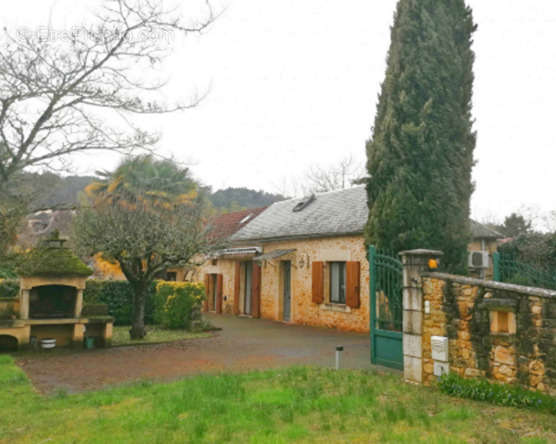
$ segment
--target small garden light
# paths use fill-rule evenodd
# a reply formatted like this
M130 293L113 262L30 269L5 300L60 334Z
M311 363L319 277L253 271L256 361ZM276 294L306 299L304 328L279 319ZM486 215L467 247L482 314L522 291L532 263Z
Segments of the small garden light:
M431 257L428 262L428 266L429 270L434 270L438 269L439 265L439 261L436 259L432 259Z
M335 369L339 371L340 365L341 352L343 351L343 346L337 346L336 348L336 352Z

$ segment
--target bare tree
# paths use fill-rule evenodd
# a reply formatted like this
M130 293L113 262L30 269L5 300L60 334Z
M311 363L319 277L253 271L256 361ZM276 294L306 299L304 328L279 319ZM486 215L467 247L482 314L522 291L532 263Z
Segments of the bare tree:
M326 167L318 166L313 166L307 171L304 188L305 194L317 192L326 192L344 189L350 187L359 179L365 175L363 164L356 161L352 156L348 156Z
M149 149L157 142L158 136L138 128L127 118L133 114L160 114L182 110L197 105L199 98L171 104L162 102L156 94L166 84L166 79L156 79L156 69L172 50L171 33L200 33L215 20L215 16L208 2L206 16L200 21L188 25L174 9L166 9L161 1L149 0L105 0L92 24L65 33L47 32L6 32L0 47L0 190L16 172L31 166L52 166L54 161L62 161L69 155L83 151L106 150L125 152L138 148ZM120 116L126 124L113 124L111 113Z

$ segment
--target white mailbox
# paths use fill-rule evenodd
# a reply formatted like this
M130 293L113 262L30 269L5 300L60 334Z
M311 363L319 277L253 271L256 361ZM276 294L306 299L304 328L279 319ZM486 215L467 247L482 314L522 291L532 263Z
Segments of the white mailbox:
M449 358L448 357L448 338L440 336L432 336L431 338L432 360L437 361L448 362Z

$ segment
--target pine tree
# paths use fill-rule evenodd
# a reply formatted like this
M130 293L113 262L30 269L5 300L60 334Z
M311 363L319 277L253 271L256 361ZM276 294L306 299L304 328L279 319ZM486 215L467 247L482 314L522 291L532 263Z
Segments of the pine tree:
M465 266L466 249L470 237L469 216L471 195L473 191L471 175L476 137L472 127L471 108L474 54L471 48L473 33L476 29L470 8L466 6L464 0L400 0L394 17L386 74L379 100L372 137L367 143L369 181L367 187L370 213L366 233L367 243L397 251L415 248L429 248L443 250L445 267L452 271L462 271Z

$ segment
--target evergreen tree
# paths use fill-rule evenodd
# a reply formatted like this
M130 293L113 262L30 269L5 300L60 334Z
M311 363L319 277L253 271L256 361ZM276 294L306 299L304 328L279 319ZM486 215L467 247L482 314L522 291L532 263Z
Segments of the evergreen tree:
M368 168L369 176L367 187L370 211L365 240L370 244L396 251L415 248L429 248L443 250L446 269L461 272L465 266L466 249L470 236L469 216L470 210L470 199L473 189L471 174L476 137L472 127L471 108L474 54L471 48L472 35L476 28L472 18L472 13L463 0L400 0L394 17L386 74L379 100L372 137L367 143Z
M509 216L506 217L502 226L500 226L500 231L504 234L509 237L516 237L530 233L532 230L532 221L526 218L522 215L514 212Z

